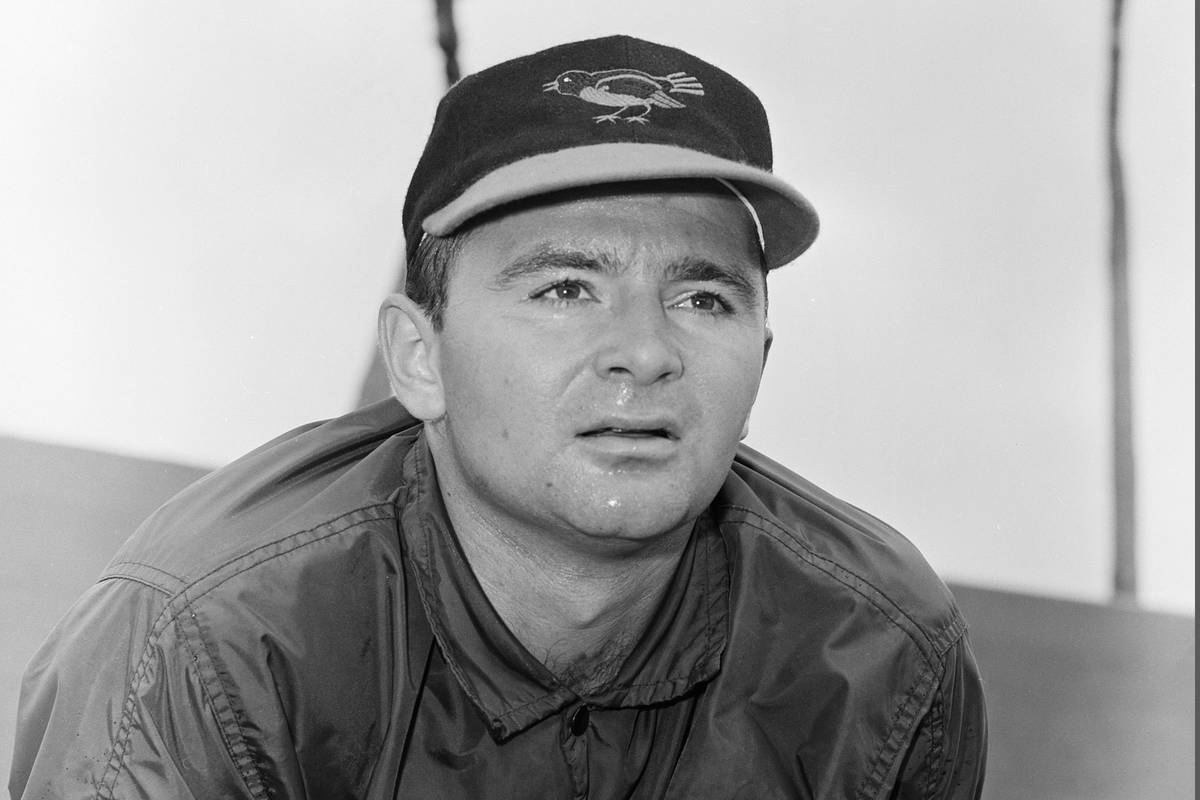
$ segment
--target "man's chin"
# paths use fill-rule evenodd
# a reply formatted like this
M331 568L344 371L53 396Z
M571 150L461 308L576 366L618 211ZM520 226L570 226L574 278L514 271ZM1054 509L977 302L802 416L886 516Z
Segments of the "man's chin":
M653 539L690 525L711 503L725 479L726 471L696 470L686 463L676 462L669 467L629 470L584 469L576 470L565 464L556 483L554 503L571 522L573 527L590 535L638 542Z
M707 503L664 502L661 496L651 498L638 493L631 496L610 496L585 508L574 508L566 521L570 528L593 546L613 552L644 548L649 545L672 538L682 530L689 530Z

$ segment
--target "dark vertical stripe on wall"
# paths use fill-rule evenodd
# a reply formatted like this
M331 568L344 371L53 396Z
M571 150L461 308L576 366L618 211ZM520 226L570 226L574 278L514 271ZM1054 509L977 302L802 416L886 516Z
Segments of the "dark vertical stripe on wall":
M1107 135L1108 171L1111 208L1109 251L1112 311L1113 480L1114 486L1114 599L1119 602L1135 602L1137 593L1136 503L1133 425L1126 199L1119 136L1120 65L1123 0L1113 0L1112 9Z
M445 63L445 73L448 86L453 85L461 76L457 58L457 47L458 43L453 11L453 0L435 0L435 5L437 24L437 41L444 55Z

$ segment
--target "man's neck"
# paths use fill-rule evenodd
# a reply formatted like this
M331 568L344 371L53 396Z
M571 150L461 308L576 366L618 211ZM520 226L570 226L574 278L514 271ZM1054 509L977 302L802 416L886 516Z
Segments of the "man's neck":
M568 532L524 532L517 526L500 526L443 492L450 520L468 562L491 604L519 641L560 679L582 693L594 692L613 680L664 597L690 534L690 526L663 534L652 541L633 546L626 543L615 552L593 549Z

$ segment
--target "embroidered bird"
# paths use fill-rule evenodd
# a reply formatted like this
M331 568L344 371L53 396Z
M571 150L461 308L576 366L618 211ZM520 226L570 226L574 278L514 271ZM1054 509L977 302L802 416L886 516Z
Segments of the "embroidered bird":
M614 112L594 117L595 122L615 122L620 118L629 123L647 124L646 118L653 107L670 108L684 108L685 104L669 94L705 95L703 86L697 79L681 71L660 77L635 69L613 69L594 72L571 70L561 73L554 81L544 84L543 90L547 92L555 91L564 95L577 97L589 103L616 108ZM642 107L640 113L622 116L627 109Z

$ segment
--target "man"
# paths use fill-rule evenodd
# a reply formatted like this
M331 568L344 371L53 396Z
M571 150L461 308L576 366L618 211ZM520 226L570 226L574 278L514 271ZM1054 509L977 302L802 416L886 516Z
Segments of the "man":
M769 348L765 272L792 260L813 242L818 220L807 200L773 174L766 117L756 97L732 77L682 51L623 36L555 47L466 78L444 97L405 203L407 291L387 298L380 315L380 345L396 399L287 434L200 481L152 515L53 634L26 673L11 787L14 797L608 798L977 797L982 781L986 732L980 683L953 599L910 544L882 524L740 445Z

